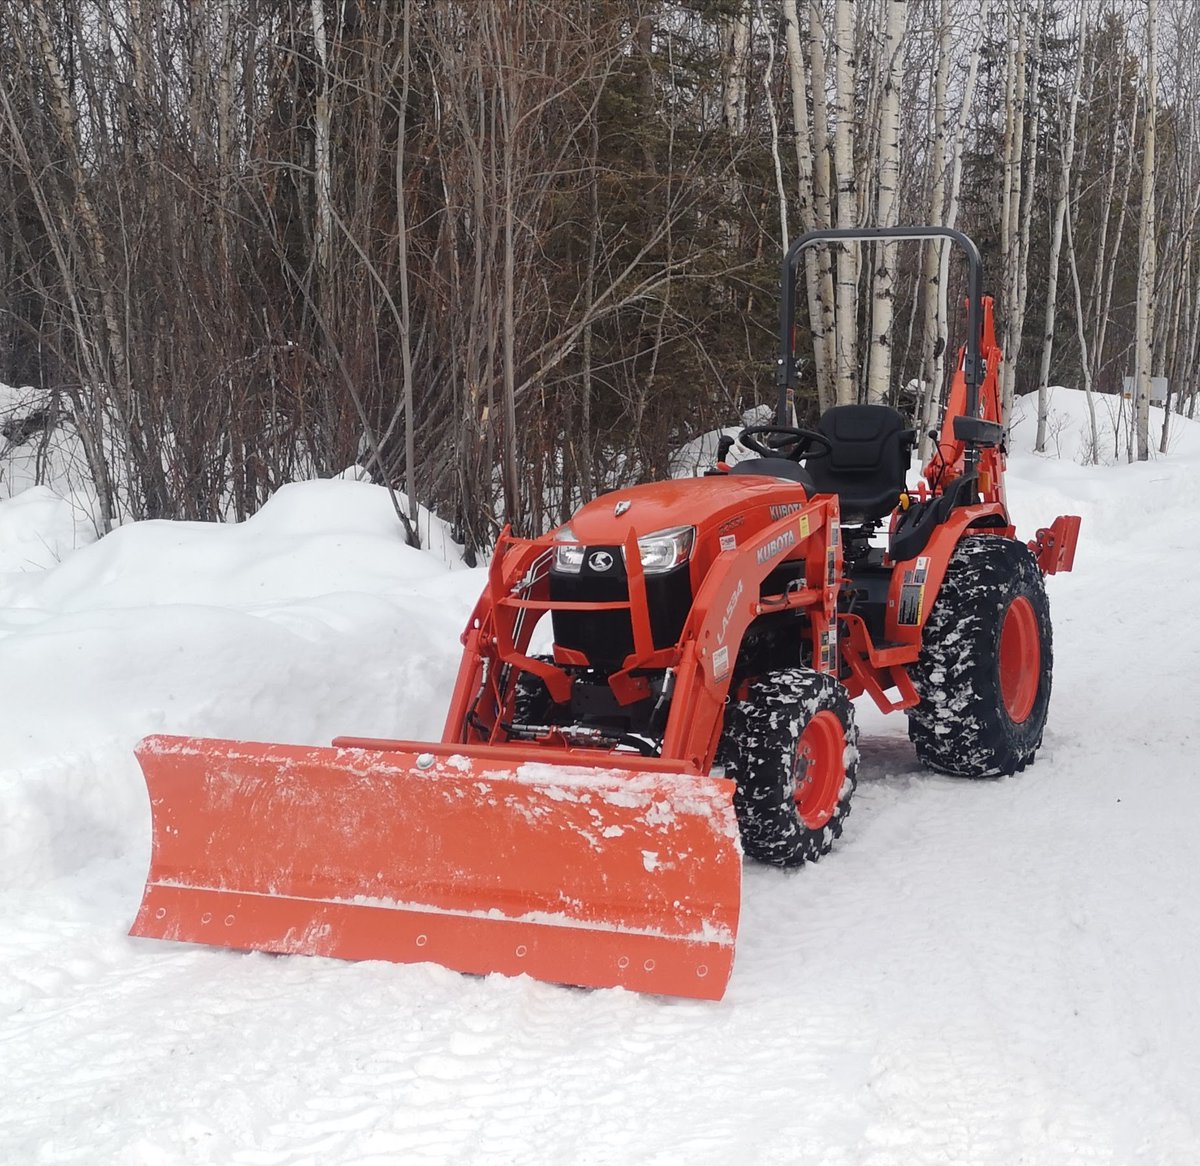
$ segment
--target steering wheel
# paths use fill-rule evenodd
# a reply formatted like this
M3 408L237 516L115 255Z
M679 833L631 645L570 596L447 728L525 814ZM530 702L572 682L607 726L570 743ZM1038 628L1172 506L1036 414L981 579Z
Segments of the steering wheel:
M825 435L816 430L774 425L758 425L744 428L738 436L738 442L761 457L782 457L795 461L805 458L827 457L832 451L832 443ZM762 442L756 439L760 436L766 438L772 435L781 440Z

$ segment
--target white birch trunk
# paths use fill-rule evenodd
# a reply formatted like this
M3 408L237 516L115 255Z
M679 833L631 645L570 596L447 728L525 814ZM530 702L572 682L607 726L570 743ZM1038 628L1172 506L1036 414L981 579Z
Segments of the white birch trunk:
M315 111L314 174L316 202L314 246L318 269L327 273L331 268L332 238L331 161L330 152L330 81L325 16L323 0L310 0L314 39L320 72L320 87L317 93Z
M405 149L407 134L407 109L412 68L410 40L411 14L410 0L404 0L402 45L402 77L395 162L398 250L398 268L401 321L402 392L404 405L405 489L412 532L419 532L416 476L413 347L412 342L406 193L407 161Z
M1155 131L1157 90L1158 0L1148 0L1147 63L1143 125L1142 200L1139 230L1139 254L1135 348L1136 422L1137 456L1141 462L1149 459L1149 407L1156 265L1155 234Z
M836 0L835 21L835 163L837 179L837 224L840 229L854 227L857 208L856 176L854 166L855 24L852 0ZM837 254L836 318L836 364L835 387L837 404L847 404L856 402L855 368L857 341L857 259L855 249L840 245Z
M985 33L987 28L990 0L982 0L979 8L977 30L968 59L967 72L948 165L949 176L944 226L955 228L960 207L962 171L966 137L976 89ZM921 437L920 456L928 457L930 446L928 434L931 427L934 405L939 401L945 372L945 347L948 327L945 289L948 279L950 248L944 244L939 247L940 253L935 300L936 314L932 354L933 377L923 388L920 423ZM937 345L937 338L942 338L942 346Z
M1124 126L1114 119L1112 140L1113 162L1112 180L1107 191L1107 203L1102 215L1102 228L1105 242L1113 202L1119 203L1115 233L1106 255L1101 251L1096 262L1095 278L1087 318L1095 321L1091 351L1093 379L1102 366L1118 265L1112 257L1120 255L1126 224L1129 218L1129 198L1115 199L1115 190L1129 191L1131 187L1136 137L1137 105L1134 101L1128 126ZM1114 429L1114 454L1118 456L1122 429L1119 423ZM1116 169L1123 152L1124 170L1119 186L1116 180ZM1124 409L1123 397L1119 408Z
M950 0L941 0L939 12L937 60L932 79L931 130L934 146L931 157L930 206L928 223L942 226L945 213L947 166L947 118L946 101L952 40L950 20ZM943 296L939 275L944 244L929 240L922 249L922 281L923 291L921 395L917 403L915 422L921 434L922 445L926 440L924 420L927 400L933 391L938 362L943 354L938 344L939 307Z
M809 0L809 52L812 106L813 182L814 227L819 229L832 227L830 149L826 92L825 15L822 0ZM822 410L836 401L834 386L836 357L834 267L833 251L828 246L811 249L812 260L818 271L822 349L818 350L826 367L829 390L828 400L822 402Z
M1029 142L1027 169L1021 168L1021 191L1019 223L1017 233L1017 273L1015 302L1010 324L1010 346L1005 349L1005 371L1002 417L1010 417L1015 388L1016 369L1022 347L1029 281L1029 262L1033 216L1033 201L1037 186L1037 173L1041 150L1039 145L1041 101L1039 97L1043 0L1038 0L1031 14L1034 25L1034 40L1030 73L1026 91L1033 94L1029 124L1022 131L1022 140Z
M1091 367L1085 330L1083 300L1078 272L1077 258L1073 239L1072 214L1069 210L1065 221L1069 264L1074 295L1076 323L1086 400L1088 408L1090 429L1087 462L1094 465L1099 461L1099 446Z
M750 42L750 25L749 0L744 0L731 20L729 36L729 64L723 104L723 114L726 127L733 136L741 136L745 130L745 120L747 61Z
M788 212L788 204L779 149L779 127L774 95L772 87L775 61L775 37L768 33L767 40L768 53L767 64L762 80L764 101L767 109L770 127L771 152L775 177L782 246L785 253L789 245ZM756 9L760 20L765 24L761 0L757 0Z
M1038 381L1037 427L1035 445L1036 452L1044 452L1046 436L1049 401L1048 383L1053 347L1056 311L1058 271L1064 226L1071 188L1071 178L1075 147L1075 131L1078 105L1080 100L1086 33L1086 16L1081 16L1077 32L1077 56L1066 121L1066 131L1061 153L1061 166L1054 215L1054 219L1048 268L1043 345Z
M907 0L887 0L887 16L882 69L885 75L882 90L879 147L879 181L876 214L878 227L893 227L897 224L900 171L900 91L903 80L903 43L907 19ZM871 403L886 403L889 397L891 373L896 244L884 244L878 247L872 299L872 341L866 400Z
M1004 307L1002 328L1004 360L1000 373L1003 417L1010 415L1019 337L1017 325L1021 275L1021 216L1025 118L1026 70L1029 13L1023 4L1017 16L1016 39L1010 43L1008 59L1006 126L1004 146L1004 215L1002 225L1002 250L1004 257ZM1011 28L1013 18L1010 10L1009 23Z
M785 0L784 10L790 86L797 161L799 212L803 231L813 230L817 225L816 209L814 144L809 125L806 70L802 46L797 0ZM818 405L822 412L833 403L832 378L832 363L828 358L827 336L832 317L832 297L827 303L822 303L819 258L824 248L809 248L804 255L806 289L818 392Z
M739 0L736 10L729 20L726 34L722 84L722 120L734 150L745 132L747 58L750 42L750 0ZM726 246L731 254L737 253L740 245L738 221L734 209L740 205L744 197L740 177L735 168L731 167L725 180L727 206L732 209L721 224ZM639 24L639 32L646 37L645 48L649 54L652 25L648 20Z

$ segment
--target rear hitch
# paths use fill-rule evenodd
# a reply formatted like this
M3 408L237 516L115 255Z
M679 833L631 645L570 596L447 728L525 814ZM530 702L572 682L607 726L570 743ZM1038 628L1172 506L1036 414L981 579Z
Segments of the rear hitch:
M1081 519L1077 515L1063 515L1056 518L1050 527L1039 529L1033 541L1027 545L1034 552L1039 567L1045 575L1072 570Z

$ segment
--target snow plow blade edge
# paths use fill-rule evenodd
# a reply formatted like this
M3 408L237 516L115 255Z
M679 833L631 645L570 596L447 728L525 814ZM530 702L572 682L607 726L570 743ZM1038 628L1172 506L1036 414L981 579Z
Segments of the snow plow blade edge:
M461 972L522 974L553 982L711 999L721 998L730 974L739 908L741 859L730 781L660 772L631 755L619 768L547 765L535 749L472 757L472 747L390 742L388 750L280 745L160 736L145 739L137 749L153 808L153 849L144 897L130 934L240 949L410 963L433 962Z

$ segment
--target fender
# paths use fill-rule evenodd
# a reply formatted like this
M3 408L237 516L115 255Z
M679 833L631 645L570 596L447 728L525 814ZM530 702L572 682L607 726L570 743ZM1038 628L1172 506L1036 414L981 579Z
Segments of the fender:
M947 517L934 531L920 554L895 563L889 590L885 632L889 644L900 644L912 647L912 658L905 663L914 662L919 651L924 626L945 577L950 557L967 530L1013 538L1014 531L1004 506L996 501L954 508Z

